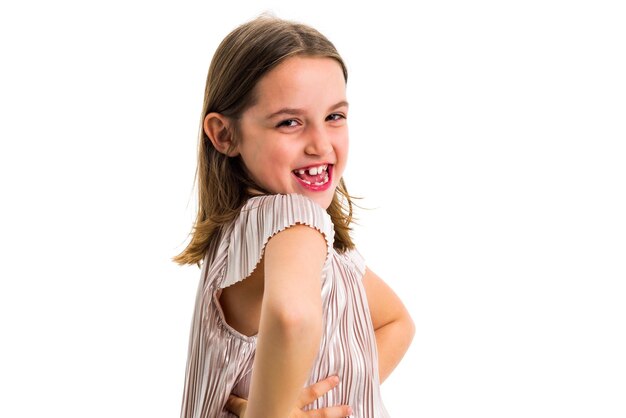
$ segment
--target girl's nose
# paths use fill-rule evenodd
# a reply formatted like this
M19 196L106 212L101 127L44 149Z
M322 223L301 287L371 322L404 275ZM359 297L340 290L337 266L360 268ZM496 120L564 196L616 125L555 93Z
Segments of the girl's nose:
M328 133L322 128L311 128L308 139L307 144L305 148L305 153L309 155L325 156L331 152L333 148Z

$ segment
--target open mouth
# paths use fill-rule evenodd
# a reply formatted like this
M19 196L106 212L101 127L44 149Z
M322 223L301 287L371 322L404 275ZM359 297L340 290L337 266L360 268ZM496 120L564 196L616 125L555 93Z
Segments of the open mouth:
M333 165L331 164L323 164L297 169L292 171L295 176L304 187L314 190L325 190L330 184Z

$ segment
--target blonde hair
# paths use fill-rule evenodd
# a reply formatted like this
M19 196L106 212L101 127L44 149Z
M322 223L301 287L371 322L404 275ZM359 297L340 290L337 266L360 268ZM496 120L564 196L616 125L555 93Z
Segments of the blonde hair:
M240 157L228 157L215 149L202 127L205 116L212 112L220 113L233 121L232 128L233 144L237 143L239 135L237 122L243 112L255 103L255 86L262 77L288 57L299 55L332 58L340 64L347 83L347 68L333 44L317 30L305 25L268 16L262 16L240 26L227 35L215 52L208 73L200 129L198 152L198 163L194 181L198 181L198 211L191 234L191 240L184 250L172 260L179 264L200 264L211 242L218 237L222 228L234 220L247 200L252 196L250 189L256 189L268 193L252 181L247 174ZM341 253L354 247L349 233L351 229L353 201L341 179L327 212L330 216L335 228L334 248Z

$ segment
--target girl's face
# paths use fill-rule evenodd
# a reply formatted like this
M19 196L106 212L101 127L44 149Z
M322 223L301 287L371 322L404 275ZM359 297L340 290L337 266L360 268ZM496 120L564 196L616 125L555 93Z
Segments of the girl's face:
M328 208L345 169L348 149L346 85L340 63L330 58L308 57L292 57L287 59L264 76L255 87L256 103L243 113L240 122L240 138L237 149L251 177L258 185L271 192L280 194L297 193L307 196L324 208Z

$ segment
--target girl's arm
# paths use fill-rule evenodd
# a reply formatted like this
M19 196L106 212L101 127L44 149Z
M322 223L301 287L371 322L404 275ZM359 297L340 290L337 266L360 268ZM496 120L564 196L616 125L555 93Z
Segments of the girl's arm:
M378 353L380 382L382 383L391 373L398 364L406 352L411 342L415 332L414 324L408 312L398 297L389 286L385 284L383 280L368 268L363 278L363 283L366 293L376 338Z
M303 225L296 225L281 232L271 238L265 249L264 260L264 288L260 322L248 404L246 411L246 418L288 417L293 408L306 381L319 347L322 329L321 274L327 251L327 247L323 237L317 230Z

